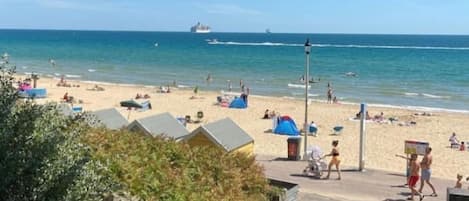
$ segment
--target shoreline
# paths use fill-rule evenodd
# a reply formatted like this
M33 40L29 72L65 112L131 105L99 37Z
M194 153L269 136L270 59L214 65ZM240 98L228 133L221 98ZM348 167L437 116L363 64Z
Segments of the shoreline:
M383 108L388 108L406 110L418 112L437 112L452 113L465 114L469 115L469 110L465 110L446 108L432 107L409 105L395 105L376 103L366 103L368 107ZM67 76L64 77L70 81L72 81L87 84L94 84L101 85L110 86L137 87L143 87L152 89L152 88L156 89L164 85L152 85L138 84L122 83L118 83L102 81L86 80L80 79L81 77L77 75ZM300 98L292 96L259 95L250 94L251 97L277 98L281 98L295 100L304 100L304 97ZM173 86L170 85L170 87L179 89L180 90L184 90L193 89L194 86L181 85ZM316 99L310 96L309 99L309 106L312 102L317 103L327 103L327 101L323 99ZM338 104L359 106L361 103L342 101ZM61 79L57 76L46 76L41 74L45 78L55 80ZM204 91L209 91L215 93L219 93L225 89L214 90L208 89ZM32 73L18 73L18 75L25 76L30 76ZM240 92L229 92L232 93L242 93Z

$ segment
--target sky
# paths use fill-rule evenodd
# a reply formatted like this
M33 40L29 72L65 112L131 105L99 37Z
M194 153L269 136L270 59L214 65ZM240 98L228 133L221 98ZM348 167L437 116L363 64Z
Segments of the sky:
M469 35L469 0L292 0L288 1L280 0L200 0L196 1L178 0L169 1L153 0L0 0L0 29L55 29L88 30L121 30L144 31L188 31L190 27L198 22L210 25L213 32L263 32L268 28L275 33L358 33L381 34L448 34Z

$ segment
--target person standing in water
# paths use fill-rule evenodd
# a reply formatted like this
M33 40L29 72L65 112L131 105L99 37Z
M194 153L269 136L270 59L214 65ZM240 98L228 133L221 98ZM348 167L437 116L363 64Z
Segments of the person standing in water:
M212 80L211 74L209 72L206 79L207 83L210 83Z
M227 80L228 84L228 91L231 92L232 90L232 85L231 80Z

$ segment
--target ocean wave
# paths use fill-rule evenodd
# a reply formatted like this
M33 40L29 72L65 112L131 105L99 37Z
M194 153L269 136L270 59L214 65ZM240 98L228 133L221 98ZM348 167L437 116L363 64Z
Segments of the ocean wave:
M469 47L452 47L430 46L404 46L382 45L360 45L352 44L348 45L342 44L312 44L312 47L326 48L330 47L335 48L359 48L382 49L418 49L441 50L469 50ZM296 47L300 46L304 46L303 44L285 43L263 42L239 42L229 41L225 42L217 41L211 41L207 44L214 45L227 45L250 46L292 46Z
M442 96L430 94L424 93L422 93L422 96L430 98L434 98L438 99L443 98L451 98L448 96Z
M88 72L96 72L96 69L88 69Z
M404 94L404 95L409 96L417 96L420 94L418 93L407 92L405 93Z
M303 88L304 90L305 86L304 84L295 84L289 83L287 86L291 88ZM308 85L308 88L311 88L311 85Z
M439 99L448 99L452 97L448 96L443 96L431 94L425 93L419 93L408 92L404 93L404 95L409 96L420 96L428 98Z
M68 78L81 78L81 75L67 74L65 74L65 77Z
M291 92L291 95L296 96L304 96L304 91L303 93L297 92ZM317 97L322 96L320 94L316 94L308 93L308 97Z

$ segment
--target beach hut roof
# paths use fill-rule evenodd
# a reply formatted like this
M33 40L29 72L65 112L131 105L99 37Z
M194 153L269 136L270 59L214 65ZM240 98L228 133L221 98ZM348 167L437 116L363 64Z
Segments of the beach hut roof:
M162 134L172 138L177 139L181 138L189 134L188 130L174 117L169 113L163 113L161 114L155 115L133 121L128 127L131 129L135 126L139 126L141 128L147 133L153 136L161 135Z
M92 112L93 115L103 124L108 128L111 129L119 129L128 125L128 121L127 120L119 111L114 108L108 108L110 109L105 109Z
M206 135L210 139L220 146L228 152L230 152L238 148L254 141L250 136L233 121L229 118L225 118L218 121L214 122L201 126L192 132L191 135L186 138L186 140L191 138L198 133L202 133Z

